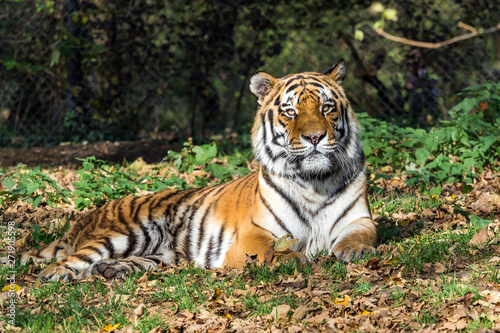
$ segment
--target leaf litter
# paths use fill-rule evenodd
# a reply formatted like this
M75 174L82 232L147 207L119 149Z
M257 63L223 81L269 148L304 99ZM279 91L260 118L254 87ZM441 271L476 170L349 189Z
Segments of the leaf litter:
M189 265L164 266L157 270L129 277L134 287L125 288L122 280L108 280L92 276L82 281L63 284L60 290L41 299L40 292L46 286L36 278L44 264L34 264L17 276L16 292L17 306L32 317L51 313L61 321L74 322L77 315L67 316L68 293L80 284L94 285L100 292L86 293L79 301L81 308L100 310L105 321L94 321L90 318L75 331L88 332L289 332L317 331L338 332L352 331L365 332L436 332L471 331L494 332L500 329L500 174L486 169L465 192L463 184L449 184L442 187L441 194L428 197L418 194L418 199L409 212L403 209L389 212L374 208L374 219L379 227L398 229L398 233L386 238L378 245L377 256L347 264L339 262L334 255L323 255L309 261L308 266L277 262L276 257L287 253L295 241L285 236L269 249L264 263L258 262L254 256L248 254L247 265L243 270L227 269L207 269L206 273L186 277L186 284L197 287L188 291L189 305L175 297L186 286L166 284L171 278L192 270ZM56 208L18 203L2 209L2 222L15 221L20 233L15 246L26 250L41 244L37 237L62 232L69 222L82 214L69 203ZM458 236L469 233L471 237L463 244L441 239L434 240L434 246L446 246L444 258L424 261L418 267L409 265L409 259L419 260L418 248L433 232ZM392 195L415 194L415 190L406 186L402 176L376 180L376 186L385 190L376 197L383 198ZM434 207L421 207L421 201L434 198L440 204ZM22 329L9 326L4 318L0 317L0 331ZM68 182L68 174L59 172L51 176L62 182ZM119 321L115 315L119 311L124 313ZM2 309L6 299L1 290ZM157 297L160 289L168 296ZM116 306L108 306L111 299ZM60 322L55 329L62 330ZM35 237L34 225L38 225Z

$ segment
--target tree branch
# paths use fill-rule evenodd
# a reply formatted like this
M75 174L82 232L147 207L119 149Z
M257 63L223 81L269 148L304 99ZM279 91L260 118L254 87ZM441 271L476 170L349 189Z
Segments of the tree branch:
M458 36L452 38L441 42L435 43L424 42L412 40L405 38L392 35L379 28L374 28L375 32L381 36L392 41L409 45L422 48L436 49L445 46L480 35L492 33L500 30L500 23L495 26L481 31L476 31Z

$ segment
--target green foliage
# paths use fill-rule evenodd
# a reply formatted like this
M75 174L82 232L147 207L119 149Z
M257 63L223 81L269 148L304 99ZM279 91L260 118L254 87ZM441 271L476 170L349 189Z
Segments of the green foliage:
M464 92L472 96L466 98L449 112L451 119L441 121L439 125L428 130L408 128L403 128L370 117L364 113L359 114L358 118L364 129L362 135L363 149L367 157L367 163L373 168L383 168L389 166L396 170L400 170L411 176L408 182L412 185L420 184L424 185L444 183L463 182L470 183L476 172L481 172L486 165L493 165L500 155L500 118L491 116L498 113L500 96L499 84L487 84L470 88ZM481 110L483 102L488 111Z
M93 206L101 206L112 200L135 194L141 191L158 191L166 189L182 189L207 186L212 179L217 183L223 183L245 175L251 172L248 167L248 161L251 157L251 151L243 152L236 151L222 160L216 159L217 153L217 147L215 143L198 146L187 143L181 152L169 152L164 161L172 164L179 171L165 178L159 166L154 167L152 171L140 176L134 163L128 166L111 163L91 157L79 159L82 163L82 168L74 172L79 177L73 182L74 192L62 188L53 180L41 171L40 166L31 169L22 164L9 171L0 170L1 185L6 189L0 190L0 205L13 203L19 200L31 203L35 207L43 203L54 206L63 202L69 203L72 199L78 211ZM179 178L180 174L193 173L194 169L207 171L202 177L196 177L192 184L188 184L184 178Z
M169 151L167 157L163 160L173 162L177 170L181 173L192 173L196 167L201 167L215 178L218 179L218 184L232 180L234 175L243 176L251 172L250 171L247 166L247 161L251 158L251 154L248 150L247 154L236 151L228 157L228 165L221 166L221 164L212 162L217 155L217 146L214 141L213 143L199 146L192 146L190 143L186 142L183 149L179 152Z
M194 167L204 165L216 157L217 153L217 147L215 143L208 144L200 146L192 146L190 143L186 142L183 149L179 152L169 151L167 157L168 161L173 161L174 165L180 173L186 172L191 173L194 171Z
M140 185L135 182L132 174L121 171L119 165L110 165L105 161L97 159L93 157L81 159L83 168L74 173L79 174L79 180L73 183L75 190L73 194L75 197L74 201L77 209L82 209L89 206L91 203L100 206L111 200L134 194Z
M63 202L69 202L68 197L71 191L63 189L52 179L46 174L41 171L40 165L32 169L20 164L6 175L1 182L6 189L0 192L0 205L9 202L15 202L18 200L31 203L34 209L40 204L45 195L45 202L52 207L57 204Z

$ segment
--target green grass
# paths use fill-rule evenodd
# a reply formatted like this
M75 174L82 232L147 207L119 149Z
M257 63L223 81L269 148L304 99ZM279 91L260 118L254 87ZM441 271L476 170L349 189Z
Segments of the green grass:
M355 296L359 296L363 295L374 287L373 286L370 282L359 281L361 282L356 283L353 289L352 289L354 297Z

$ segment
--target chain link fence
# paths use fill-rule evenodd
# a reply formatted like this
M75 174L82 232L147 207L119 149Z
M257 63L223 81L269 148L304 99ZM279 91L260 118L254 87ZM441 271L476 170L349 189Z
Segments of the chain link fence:
M277 77L296 71L325 71L341 57L348 61L348 76L345 87L357 111L365 111L374 116L405 125L427 126L448 115L448 111L458 100L457 94L469 85L500 80L499 48L500 36L498 32L474 37L441 48L431 49L395 42L383 37L373 29L374 23L384 19L370 1L356 1L342 8L334 2L310 0L300 5L292 5L282 1L257 2L241 0L225 1L157 1L141 0L126 2L111 0L8 0L0 2L0 146L52 145L64 141L136 139L143 136L153 136L168 139L215 134L229 128L240 128L252 120L257 106L247 87L249 76L257 70L263 70ZM470 32L476 27L487 28L498 24L498 9L493 2L478 2L473 12L469 2L442 1L389 1L382 6L397 11L398 21L384 20L384 30L411 40L438 42ZM467 31L458 22L466 22Z

